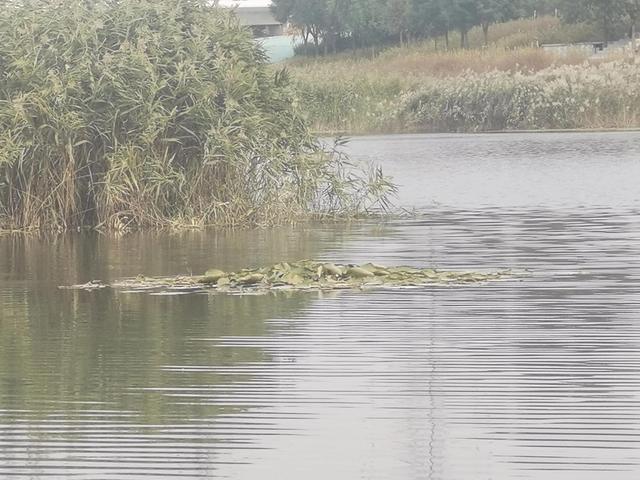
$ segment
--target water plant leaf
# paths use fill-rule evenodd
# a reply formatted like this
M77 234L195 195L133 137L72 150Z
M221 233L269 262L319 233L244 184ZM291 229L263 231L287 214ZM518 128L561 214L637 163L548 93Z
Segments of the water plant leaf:
M349 269L348 267L346 274L353 279L360 279L374 276L374 273L364 268L360 267L350 267Z
M202 283L213 284L217 283L219 279L223 278L227 275L224 271L216 269L211 269L206 272L204 276L201 280Z
M300 285L304 283L304 278L301 276L295 273L288 273L281 279L287 284L295 286Z
M345 272L343 268L339 267L332 263L326 263L322 265L323 272L329 275L335 276L337 277L342 276Z
M264 274L258 273L254 273L239 278L237 279L237 283L241 285L254 285L259 283L263 281L265 278Z

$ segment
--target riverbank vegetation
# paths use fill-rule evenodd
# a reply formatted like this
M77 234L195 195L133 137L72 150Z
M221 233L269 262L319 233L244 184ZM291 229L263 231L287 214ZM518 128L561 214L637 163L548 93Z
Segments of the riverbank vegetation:
M368 133L430 131L479 131L513 129L617 128L638 127L637 70L632 52L596 56L586 47L552 53L540 46L547 44L600 43L605 46L610 39L636 38L636 25L640 17L640 0L358 0L343 3L332 0L275 0L274 11L279 18L288 20L302 37L301 55L288 63L295 79L300 102L315 130L324 133Z
M468 36L472 49L437 50L435 40L426 40L407 46L390 48L374 56L362 50L314 59L301 57L290 61L288 67L297 83L298 96L314 129L326 133L457 132L471 132L511 129L624 128L639 126L640 99L636 85L640 71L633 59L622 54L593 58L583 50L571 50L560 55L531 46L535 38L551 42L586 38L597 30L585 23L569 25L554 17L542 17L537 19L517 20L495 25L491 31L489 46L483 46L481 26L471 29Z
M527 129L579 129L634 128L640 126L640 65L621 60L613 62L597 63L554 64L539 70L535 68L549 60L544 56L538 56L537 52L519 52L525 57L537 60L527 68L486 70L488 64L482 64L482 54L478 59L478 71L467 70L457 75L423 76L407 73L403 79L401 71L376 77L373 73L362 78L352 77L348 66L332 70L331 76L322 77L317 73L313 80L299 79L299 100L308 110L309 119L315 129L323 133L468 132ZM498 59L502 56L500 52L495 54Z
M122 230L148 226L248 225L286 222L320 214L354 214L371 202L383 201L390 184L378 170L365 177L354 175L342 155L322 149L295 108L296 101L287 73L270 71L263 53L232 13L211 7L206 0L115 0L81 1L0 1L0 226L9 229L66 229L87 226Z

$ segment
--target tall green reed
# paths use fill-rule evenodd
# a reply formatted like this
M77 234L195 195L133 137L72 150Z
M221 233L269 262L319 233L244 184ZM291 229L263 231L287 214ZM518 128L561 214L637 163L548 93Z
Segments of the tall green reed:
M65 229L83 226L118 229L175 225L241 225L283 222L315 214L349 213L368 196L366 177L355 177L342 158L323 149L294 108L295 100L287 73L270 71L264 53L232 13L211 7L205 0L95 0L24 0L0 3L0 224L7 228Z

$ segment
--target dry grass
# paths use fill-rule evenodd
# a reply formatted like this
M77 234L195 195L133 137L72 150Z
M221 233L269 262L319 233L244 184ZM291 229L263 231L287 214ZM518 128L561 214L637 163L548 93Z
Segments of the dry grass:
M541 44L564 43L572 43L598 40L602 37L596 26L587 23L569 24L564 24L554 17L541 17L537 19L527 19L515 20L498 24L492 26L489 32L489 50L493 52L526 48L536 48ZM397 57L429 57L432 53L441 52L445 57L461 50L459 46L460 40L458 32L453 31L449 33L449 50L445 49L444 38L422 40L408 46L398 47L373 47L347 51L325 57L305 56L296 57L288 62L289 66L294 69L315 64L323 64L332 65L345 62L372 61L388 62ZM469 43L474 56L478 50L485 49L484 38L481 28L477 27L471 30L469 34Z
M304 81L315 79L322 81L337 78L343 80L359 79L399 81L409 83L424 78L452 76L468 71L480 73L496 70L513 72L518 71L532 73L554 66L579 64L586 60L586 56L579 52L560 57L540 49L538 45L548 43L570 43L599 38L597 30L589 24L566 25L553 17L542 17L535 20L516 20L491 26L489 47L483 47L483 33L478 27L471 30L469 37L472 48L467 50L458 48L458 33L450 32L450 49L445 52L443 39L422 41L409 46L389 48L379 51L366 49L325 57L297 57L288 62L288 67L296 76Z
M506 48L517 48L537 46L541 44L570 43L601 40L602 35L597 25L586 23L567 24L554 17L546 16L535 19L520 19L493 25L489 32L489 43L494 46ZM476 27L469 32L469 42L472 48L481 48L484 44L484 37L480 27ZM457 40L455 31L453 41Z
M458 50L450 52L434 51L424 51L414 48L390 51L371 60L362 59L340 60L332 62L319 62L291 68L295 77L304 81L324 81L361 79L393 81L408 85L426 78L455 76L465 72L484 73L496 70L513 72L517 71L532 73L557 65L577 65L588 59L584 54L577 52L561 57L537 48L505 49L498 46L487 49L479 50Z

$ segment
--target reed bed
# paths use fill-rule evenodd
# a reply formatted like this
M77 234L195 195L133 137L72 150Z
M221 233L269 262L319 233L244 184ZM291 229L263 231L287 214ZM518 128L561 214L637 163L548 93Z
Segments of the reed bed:
M611 62L599 65L568 65L546 69L533 74L502 72L497 71L486 74L469 74L440 81L427 83L415 91L401 95L395 114L408 129L423 131L488 131L492 130L629 128L640 126L640 65L624 62Z
M405 58L359 75L353 73L358 67L353 63L341 66L332 65L330 76L323 76L321 66L294 71L300 102L306 109L309 121L317 131L346 133L451 132L523 129L609 128L634 128L640 126L638 88L640 77L640 66L627 59L588 61L578 53L560 58L536 49L524 49L493 56L488 52L462 52L450 54L447 69L437 69L437 61L430 72L427 62ZM510 62L509 58L530 59L522 62ZM450 66L460 57L459 69Z
M26 0L1 3L0 21L0 229L64 229L88 226L120 230L151 226L239 225L281 223L313 215L351 214L369 204L385 205L384 191L392 186L380 172L367 176L355 175L341 154L323 149L297 112L293 88L286 72L269 70L264 53L231 13L211 7L203 0L107 0L87 1Z
M340 60L330 63L324 62L293 68L292 73L295 79L300 104L307 113L309 123L316 131L359 133L406 131L409 127L404 118L398 115L398 107L412 92L423 91L430 85L445 85L474 76L490 75L496 72L503 72L508 75L531 75L541 71L565 65L582 65L586 60L584 54L577 52L561 58L537 48L506 50L501 47L482 50L426 53L410 50L403 55L391 55L371 61L364 59Z

